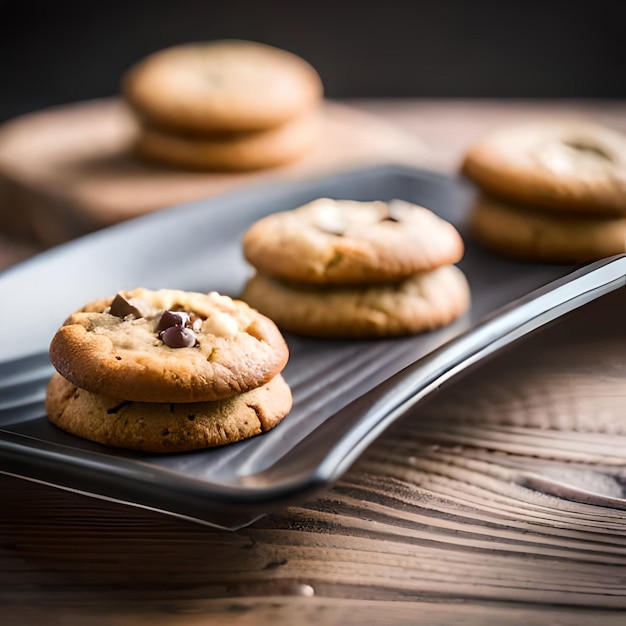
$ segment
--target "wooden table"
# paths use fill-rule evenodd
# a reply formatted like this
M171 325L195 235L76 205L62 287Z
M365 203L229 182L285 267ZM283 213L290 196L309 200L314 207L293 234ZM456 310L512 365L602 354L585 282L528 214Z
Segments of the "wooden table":
M626 624L626 355L621 295L616 301L611 318L578 316L482 365L416 409L386 432L336 485L316 497L273 514L235 533L213 529L146 511L57 490L8 476L0 477L0 624L106 625L287 624ZM428 149L430 167L454 173L466 145L486 129L522 118L582 114L626 131L626 108L622 102L495 102L369 101L350 104L386 118L422 140ZM5 237L2 262L5 267L35 251L29 244Z

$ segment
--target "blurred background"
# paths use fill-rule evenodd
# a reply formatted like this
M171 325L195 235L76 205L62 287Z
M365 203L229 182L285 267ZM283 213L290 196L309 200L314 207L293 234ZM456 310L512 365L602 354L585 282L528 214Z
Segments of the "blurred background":
M626 98L625 62L626 58L626 1L577 2L542 1L379 0L316 0L312 1L190 0L162 1L138 0L95 2L76 0L0 0L0 121L49 106L116 94L121 76L131 64L153 51L183 42L225 38L239 38L260 41L295 52L310 61L321 74L329 98L385 97Z

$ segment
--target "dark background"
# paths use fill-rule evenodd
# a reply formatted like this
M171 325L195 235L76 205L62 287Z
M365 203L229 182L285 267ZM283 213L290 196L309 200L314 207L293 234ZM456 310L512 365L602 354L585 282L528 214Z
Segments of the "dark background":
M288 49L306 58L320 72L329 98L378 97L462 97L543 98L547 97L626 98L626 0L611 2L572 2L424 0L408 1L273 0L263 1L136 0L95 2L88 0L0 0L0 121L25 112L63 103L116 94L122 74L132 63L153 51L183 42L225 38L252 39Z

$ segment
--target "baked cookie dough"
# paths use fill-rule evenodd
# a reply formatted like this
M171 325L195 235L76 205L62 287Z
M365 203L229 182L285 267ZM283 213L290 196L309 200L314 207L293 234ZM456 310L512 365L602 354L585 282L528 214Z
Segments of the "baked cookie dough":
M515 205L481 193L476 199L470 213L470 227L473 238L487 247L504 255L522 260L553 263L583 263L626 252L626 216L594 215L557 213L527 206Z
M256 42L237 40L220 40L204 43L192 43L173 47L155 53L142 60L129 70L123 79L122 91L126 99L141 118L159 127L176 132L201 133L255 131L279 126L313 109L322 98L323 88L319 75L310 64L298 56L287 51Z
M242 298L274 321L282 330L308 336L331 338L365 338L399 336L428 331L450 323L466 311L470 302L470 290L464 274L455 265L446 265L436 269L415 274L398 282L372 285L348 286L319 286L289 283L258 273L251 277L245 287Z
M461 237L455 228L426 208L400 200L367 202L321 198L297 208L269 215L254 223L243 236L242 245L245 258L260 272L288 280L316 284L334 285L343 284L368 284L398 280L439 266L458 262L464 254L464 245Z
M140 403L93 393L77 387L58 374L53 374L47 390L46 408L50 421L63 430L77 436L107 445L154 453L180 452L229 444L255 436L274 428L291 411L292 399L290 389L280 374L261 386L233 397L211 402L171 403Z
M223 133L204 136L193 136L164 132L153 126L145 125L139 130L134 145L136 153L144 159L187 169L222 171L244 171L275 167L293 162L312 150L319 138L319 117L314 113L293 119L283 125L265 130L234 133Z
M468 149L461 166L462 172L484 191L500 198L558 211L620 215L626 213L626 136L601 125L584 121L548 121L521 124L496 131L478 141Z
M141 288L118 293L115 297L93 302L70 316L52 338L50 349L51 362L60 374L78 387L93 392L132 401L151 402L194 402L218 400L248 391L266 383L283 370L288 358L288 347L282 335L274 323L243 302L214 292L207 294L167 289L153 291Z

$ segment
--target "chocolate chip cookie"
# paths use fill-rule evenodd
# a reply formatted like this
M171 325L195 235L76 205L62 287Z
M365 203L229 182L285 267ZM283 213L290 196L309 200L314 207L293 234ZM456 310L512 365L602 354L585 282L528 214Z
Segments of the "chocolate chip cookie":
M261 386L226 399L207 402L173 403L135 402L87 391L76 386L58 374L54 374L49 384L46 399L46 409L51 422L67 432L86 439L107 445L153 453L181 452L230 444L267 432L276 426L291 411L292 399L290 389L280 374Z
M276 322L282 330L308 336L331 338L365 338L398 336L429 331L450 323L467 310L470 302L470 290L464 274L455 265L444 265L436 269L414 274L397 282L366 285L321 286L287 282L257 272L247 283L242 298Z
M245 234L242 241L243 253L247 260L260 272L291 281L323 285L345 285L368 284L401 280L415 273L458 262L463 257L464 247L462 238L453 226L428 209L402 200L366 202L321 198L295 209L272 214L254 223Z
M469 147L461 165L462 172L484 191L501 199L557 211L620 215L626 214L626 136L610 128L588 121L551 121L512 125L491 133Z
M243 302L214 292L206 294L167 289L153 290L138 288L89 304L69 317L53 337L50 347L50 358L57 371L70 382L85 390L131 401L150 402L198 402L218 400L242 393L265 384L283 370L288 358L288 348L283 336L274 323Z
M139 117L160 128L176 132L199 134L222 132L258 131L279 126L312 110L321 99L323 91L322 83L316 70L302 58L290 52L257 42L237 40L219 40L202 43L192 43L176 46L156 52L139 62L125 74L122 85L122 92Z
M265 130L233 133L222 133L203 136L190 136L172 132L165 132L153 126L143 124L136 138L133 150L142 158L180 168L217 171L244 171L276 167L295 161L314 148L319 136L319 118L315 113L301 116L282 125Z
M480 191L470 212L472 238L502 255L530 261L557 263L587 262L626 251L626 136L614 130L589 121L550 121L513 125L493 132L469 147L461 165L462 172L473 181Z
M588 215L576 212L570 214L539 209L502 200L489 195L479 194L470 212L470 227L473 238L487 247L504 255L522 260L552 263L583 263L626 252L626 216L610 215Z

